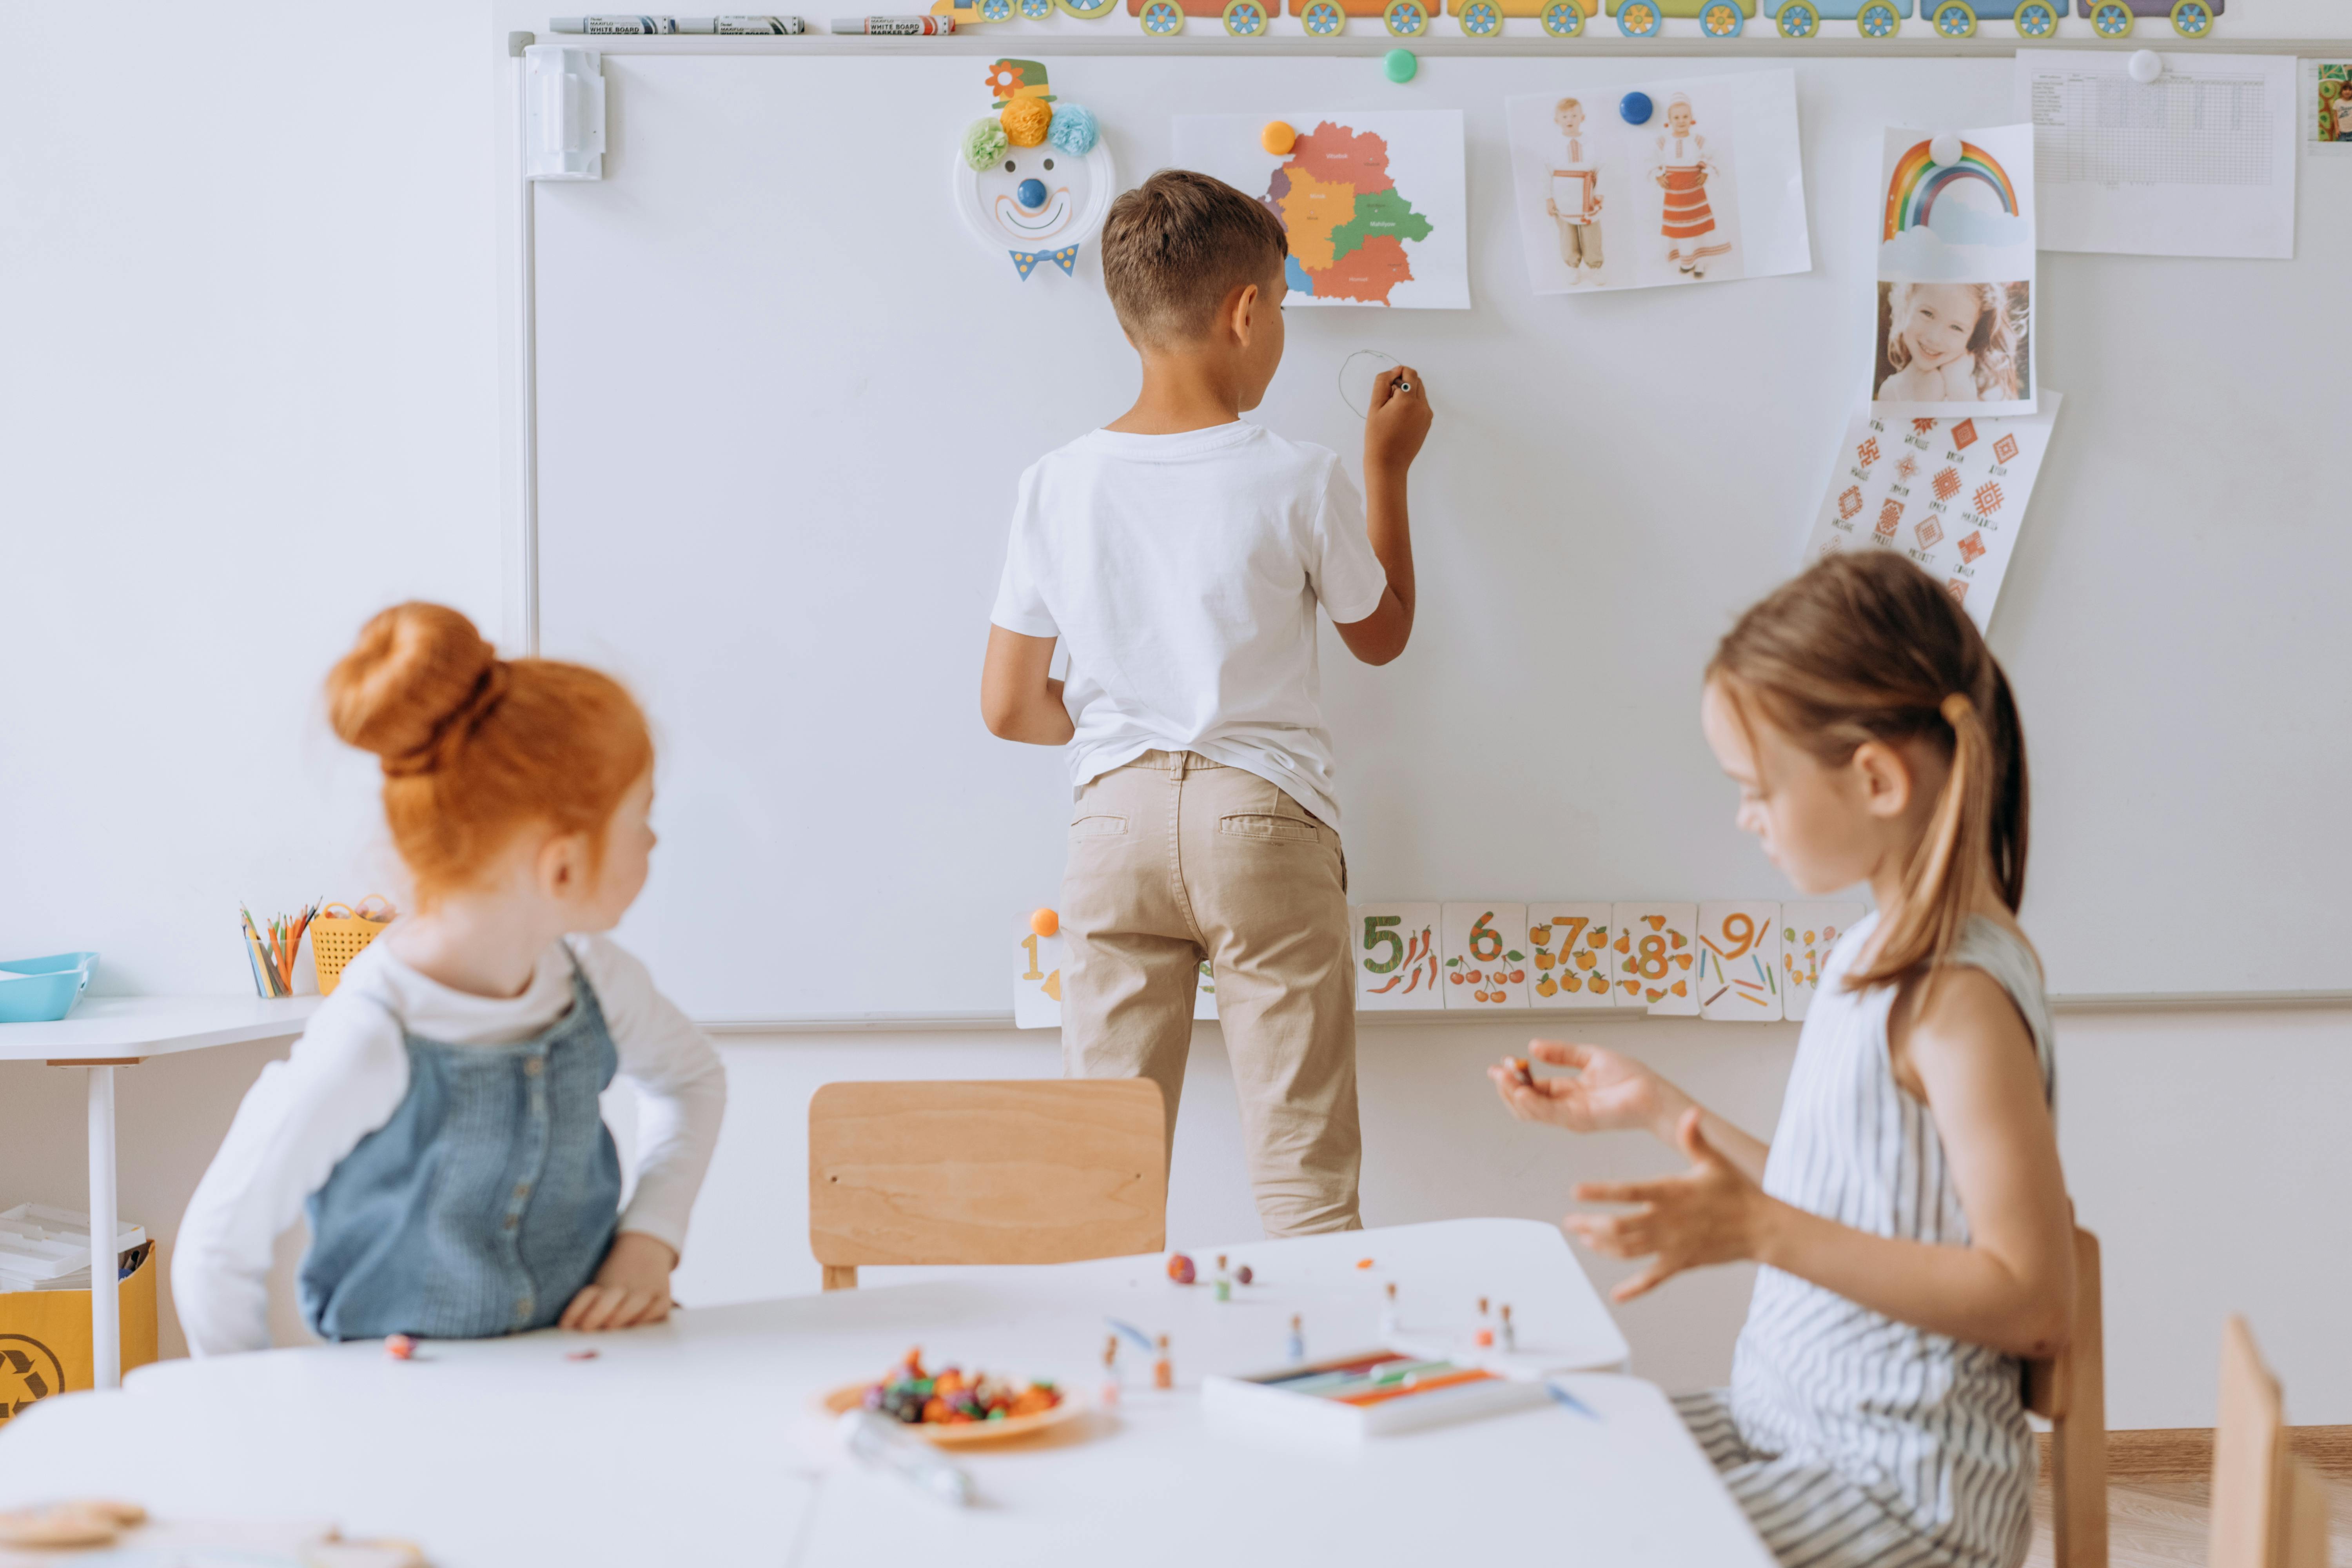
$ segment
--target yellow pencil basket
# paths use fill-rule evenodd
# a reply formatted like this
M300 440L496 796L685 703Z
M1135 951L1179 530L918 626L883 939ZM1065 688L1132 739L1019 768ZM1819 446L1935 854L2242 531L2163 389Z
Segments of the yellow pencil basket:
M356 909L338 903L329 905L308 927L320 994L331 994L338 985L342 969L389 925L395 912L389 901L380 895L369 895Z

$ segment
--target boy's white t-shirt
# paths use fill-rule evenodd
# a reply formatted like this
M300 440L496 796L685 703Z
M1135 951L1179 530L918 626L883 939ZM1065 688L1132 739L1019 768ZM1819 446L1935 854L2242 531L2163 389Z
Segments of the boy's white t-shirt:
M1362 501L1334 452L1239 422L1166 437L1097 430L1043 458L1023 475L992 623L1024 636L1061 639L1070 658L1063 698L1076 727L1068 752L1074 790L1150 750L1190 751L1266 778L1329 826L1339 826L1331 740L1320 711L1317 603L1339 625L1362 620L1380 606L1388 580L1368 541Z

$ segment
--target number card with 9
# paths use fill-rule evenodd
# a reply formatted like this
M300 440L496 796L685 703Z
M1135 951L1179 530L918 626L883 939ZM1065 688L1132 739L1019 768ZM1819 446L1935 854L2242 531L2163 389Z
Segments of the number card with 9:
M1699 949L1695 968L1702 1017L1720 1021L1765 1021L1781 1018L1783 981L1780 972L1780 904L1769 901L1708 901L1698 906Z

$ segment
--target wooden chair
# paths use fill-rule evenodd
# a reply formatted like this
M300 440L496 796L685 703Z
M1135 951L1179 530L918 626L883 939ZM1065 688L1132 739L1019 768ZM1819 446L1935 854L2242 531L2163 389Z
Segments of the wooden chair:
M1165 1246L1167 1133L1160 1090L1149 1079L950 1082L849 1082L824 1085L812 1099L809 1114L809 1238L827 1290L856 1288L859 1265L1055 1263L1159 1251Z
M2053 1568L2107 1568L2108 1548L2100 1249L2096 1236L2078 1227L2074 1231L2076 1300L2069 1344L2054 1357L2025 1363L2025 1406L2053 1423Z
M2225 1325L2222 1337L2219 1409L2211 1486L2210 1568L2326 1568L2329 1552L2328 1498L2326 1485L2309 1465L2287 1451L2281 1387L2263 1363L2245 1320L2232 1315Z

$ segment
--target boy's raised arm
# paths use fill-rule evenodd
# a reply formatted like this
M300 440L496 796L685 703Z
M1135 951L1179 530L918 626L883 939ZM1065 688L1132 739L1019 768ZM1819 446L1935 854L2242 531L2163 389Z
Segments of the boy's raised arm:
M1055 643L1055 638L1028 637L992 624L982 674L981 707L985 725L998 738L1042 745L1066 744L1075 733L1075 725L1063 701L1063 683L1049 677Z
M1388 589L1370 616L1336 626L1343 642L1358 659L1375 666L1388 663L1403 652L1412 627L1415 596L1407 499L1408 472L1430 428L1432 415L1421 373L1410 366L1402 365L1376 380L1366 428L1364 454L1366 519L1370 543L1388 579Z

